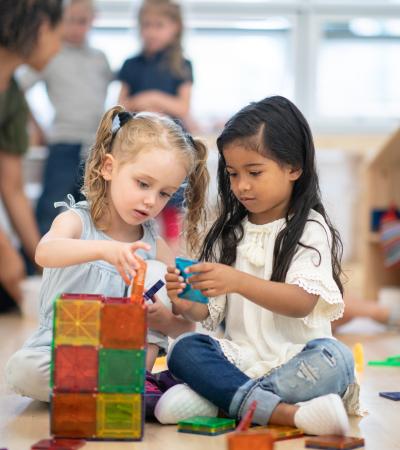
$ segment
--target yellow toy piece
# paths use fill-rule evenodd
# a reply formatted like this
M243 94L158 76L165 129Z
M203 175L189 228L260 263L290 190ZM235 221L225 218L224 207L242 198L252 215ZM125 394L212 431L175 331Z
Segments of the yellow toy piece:
M57 334L55 342L56 345L64 344L77 345L91 345L95 346L99 345L100 325L100 313L102 305L101 301L70 300L66 301L57 300L55 305L56 311L56 322Z

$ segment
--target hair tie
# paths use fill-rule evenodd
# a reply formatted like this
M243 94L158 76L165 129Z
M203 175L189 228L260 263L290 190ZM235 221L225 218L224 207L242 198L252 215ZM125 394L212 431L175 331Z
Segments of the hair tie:
M192 134L186 133L186 136L188 140L193 148L193 149L197 148L195 146L195 142L192 136L190 135Z
M131 119L135 117L137 113L132 113L125 111L121 112L120 112L113 118L111 130L112 134L114 134Z

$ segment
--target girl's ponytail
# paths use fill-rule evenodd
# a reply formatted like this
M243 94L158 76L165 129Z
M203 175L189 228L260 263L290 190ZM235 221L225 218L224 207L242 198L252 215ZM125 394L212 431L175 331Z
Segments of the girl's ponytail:
M115 106L107 111L104 115L97 130L95 142L91 149L86 163L84 181L83 192L89 202L91 215L95 225L99 227L99 222L108 208L107 201L107 184L102 175L101 172L104 161L106 155L112 151L111 145L113 137L112 128L112 123L115 116L119 113L126 110L121 106Z
M193 146L195 154L195 166L188 178L188 182L185 194L186 209L185 222L185 232L188 250L193 256L197 255L200 245L200 230L205 230L206 218L206 199L209 180L209 175L207 167L207 148L203 142L197 139L193 139Z

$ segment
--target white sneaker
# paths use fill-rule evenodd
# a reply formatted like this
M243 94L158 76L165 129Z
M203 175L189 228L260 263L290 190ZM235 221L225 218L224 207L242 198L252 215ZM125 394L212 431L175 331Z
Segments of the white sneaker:
M296 427L301 428L306 434L317 435L345 435L349 428L349 423L347 414L340 396L333 394L318 397L306 402L301 403L299 408L295 414L294 420Z
M158 401L155 408L154 414L158 421L163 424L175 424L179 421L195 416L201 416L216 417L218 412L218 408L210 402L196 393L185 384L178 384L167 390Z

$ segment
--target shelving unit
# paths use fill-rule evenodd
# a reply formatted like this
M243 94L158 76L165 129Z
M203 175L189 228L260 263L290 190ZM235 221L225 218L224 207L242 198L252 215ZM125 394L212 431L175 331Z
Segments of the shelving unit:
M390 269L384 268L383 257L383 253L378 232L371 231L371 212L375 209L387 209L393 204L400 209L400 129L398 129L387 141L370 159L367 163L366 172L365 208L364 235L364 256L363 260L365 265L364 280L364 297L370 299L377 299L379 290L383 286L400 286L400 267Z

